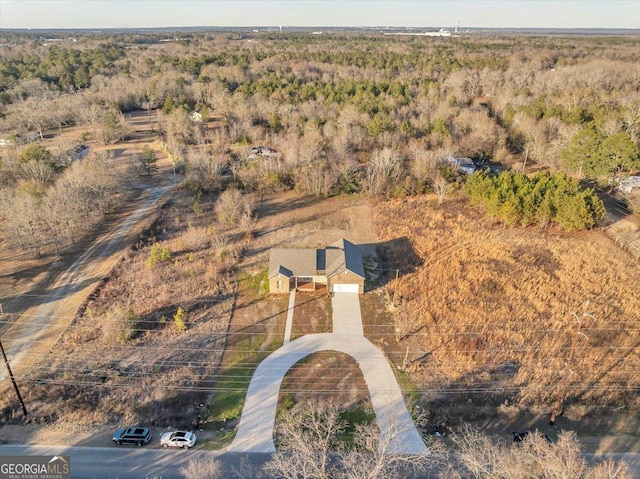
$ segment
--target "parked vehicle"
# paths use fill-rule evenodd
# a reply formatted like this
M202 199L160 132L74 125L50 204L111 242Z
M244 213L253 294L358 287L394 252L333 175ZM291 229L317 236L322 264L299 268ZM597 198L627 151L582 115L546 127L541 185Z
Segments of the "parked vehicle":
M168 432L161 435L160 442L163 447L180 447L186 449L188 449L194 446L196 441L196 436L192 432L182 431L175 431L173 432Z
M140 427L130 427L128 428L118 429L114 434L112 439L114 443L118 445L125 444L136 444L141 446L150 442L152 437L149 429Z

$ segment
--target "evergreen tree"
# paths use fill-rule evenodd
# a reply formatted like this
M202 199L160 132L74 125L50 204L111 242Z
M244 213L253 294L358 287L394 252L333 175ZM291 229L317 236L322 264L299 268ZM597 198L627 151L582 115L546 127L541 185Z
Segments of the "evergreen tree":
M143 151L140 157L140 161L145 172L146 172L147 176L151 176L152 172L157 171L158 167L157 166L157 159L154 152L148 144L143 147Z
M599 155L603 164L607 168L608 172L613 172L616 176L620 173L631 170L633 168L640 167L640 153L637 145L633 142L628 132L622 132L608 136L600 145L599 150Z
M600 137L594 125L591 123L578 132L571 140L565 149L561 152L561 158L566 169L578 172L580 176L599 176L605 169L600 161L599 149L600 143Z
M545 227L549 222L553 222L570 231L594 227L604 218L605 210L602 202L592 190L582 190L577 181L561 173L551 175L547 172L531 177L511 171L507 171L494 178L484 173L475 173L469 177L465 186L465 190L473 204L485 205L486 213L492 217L498 216L506 225L514 225L520 223L524 226L535 224Z

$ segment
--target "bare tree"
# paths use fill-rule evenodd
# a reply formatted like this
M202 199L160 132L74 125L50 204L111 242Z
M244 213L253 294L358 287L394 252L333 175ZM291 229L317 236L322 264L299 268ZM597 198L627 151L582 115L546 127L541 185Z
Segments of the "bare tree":
M335 405L323 406L313 403L307 403L301 413L287 412L279 426L276 434L279 450L265 466L265 472L286 479L326 479L331 478L354 479L380 479L392 477L404 477L422 470L426 467L429 456L425 454L409 455L394 453L391 449L392 442L397 435L403 433L399 421L390 423L388 434L381 435L375 423L358 425L351 446L347 447L341 438L347 425L340 416L340 412Z
M171 145L182 146L188 144L193 135L193 125L188 113L184 108L177 108L167 117L167 142Z
M484 434L469 426L465 426L462 430L451 436L455 446L454 460L446 460L439 476L442 479L483 479L489 477L497 479L529 479L533 477L541 479L571 478L582 479L631 479L631 472L626 463L609 461L597 466L589 466L581 454L577 437L574 432L561 432L558 439L554 444L550 444L543 435L535 432L527 435L522 442L516 444L496 443Z
M253 210L253 205L251 200L247 197L242 195L241 191L234 189L228 189L221 194L215 206L215 211L220 221L230 223L240 221L245 216L251 217Z
M436 194L437 198L437 206L440 207L444 201L447 194L451 189L451 186L439 171L435 176L433 182L433 189Z
M52 107L54 99L59 95L59 92L42 81L37 79L22 82L20 86L13 90L14 103L18 117L25 128L29 130L37 132L41 139L44 139L43 130L54 123L51 119Z
M190 460L187 465L180 468L179 471L182 476L186 479L220 479L224 477L222 465L217 459L199 458Z
M221 185L221 174L225 166L226 160L222 155L211 155L200 152L194 152L189 155L187 162L187 169L186 178L188 184L192 184L209 191L215 191L219 189Z
M391 443L394 438L403 433L399 421L390 423L390 430L382 436L375 425L367 424L357 426L354 442L355 448L346 452L342 455L340 468L345 479L384 479L392 477L412 477L428 468L430 454L396 454L391 449Z
M381 150L377 150L373 152L370 162L366 167L365 178L365 187L367 192L371 195L375 195L383 193L388 183L392 183L400 173L399 169L402 159L398 151L388 148Z
M46 237L46 227L42 220L41 197L24 190L12 191L0 190L0 221L4 226L4 236L12 243L26 251L31 251L35 258L41 257L41 249Z
M301 414L297 414L292 411L286 413L277 430L277 437L279 449L265 465L264 469L268 473L284 479L329 479L335 472L334 465L329 461L331 452L338 448L338 435L344 431L346 424L340 417L338 408L334 405L324 408L310 403Z
M439 152L425 149L424 145L418 144L414 142L409 144L410 150L410 163L409 165L411 174L415 177L417 181L423 183L429 180L434 172L437 168L438 162L442 156Z

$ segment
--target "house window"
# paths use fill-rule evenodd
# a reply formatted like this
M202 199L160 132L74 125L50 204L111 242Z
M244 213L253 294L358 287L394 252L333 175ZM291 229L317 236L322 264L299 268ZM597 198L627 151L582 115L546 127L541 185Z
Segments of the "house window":
M279 289L277 290L281 289L281 282L282 281L278 280L276 285L276 289Z

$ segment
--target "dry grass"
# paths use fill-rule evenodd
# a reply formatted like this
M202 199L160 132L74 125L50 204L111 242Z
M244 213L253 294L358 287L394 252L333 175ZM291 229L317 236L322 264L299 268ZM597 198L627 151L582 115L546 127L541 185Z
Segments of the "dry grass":
M362 407L372 411L366 384L359 368L354 359L342 353L326 351L315 353L305 358L298 363L286 374L282 384L279 404L280 408L289 408L292 404L303 405L311 401L319 401L335 405L341 410L346 410Z
M332 332L331 300L327 292L327 288L323 286L314 292L296 293L296 298L293 316L292 332L291 339L292 340L307 334Z
M60 418L80 424L144 422L151 425L192 426L207 416L206 394L212 387L212 379L224 348L224 339L235 295L235 279L232 271L241 254L244 238L226 225L212 224L211 203L202 204L194 211L191 195L182 195L166 206L157 221L130 250L84 306L60 341L41 362L32 368L22 393L30 406L30 416L34 421L49 422ZM170 257L159 261L151 268L149 260L153 243L170 252ZM173 318L179 308L183 308L186 330L181 331ZM229 238L226 247L220 251L215 240L221 236Z
M442 209L436 209L430 197L380 203L377 210L380 240L393 246L386 252L390 262L401 269L400 283L391 282L388 286L390 293L397 285L399 307L395 313L400 345L409 347L409 371L412 378L430 398L463 403L461 396L497 405L507 398L522 404L552 404L556 398L560 383L568 397L590 405L619 405L638 409L640 325L640 267L599 230L570 234L549 230L510 228L494 225L459 199L450 199ZM586 310L591 316L582 316L588 299Z

